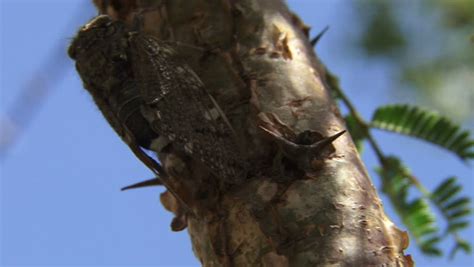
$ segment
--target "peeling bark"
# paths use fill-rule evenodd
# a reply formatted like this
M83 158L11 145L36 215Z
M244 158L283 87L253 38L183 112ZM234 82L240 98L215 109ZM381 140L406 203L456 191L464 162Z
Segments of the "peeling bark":
M193 209L194 215L186 214L170 194L163 194L162 203L177 216L172 224L173 230L183 230L187 225L192 241L194 252L204 266L412 266L411 259L402 252L408 245L408 235L397 228L385 215L380 201L349 135L344 134L316 151L309 150L309 146L345 130L345 125L326 85L324 68L315 55L308 39L309 28L296 15L292 14L281 0L178 0L168 1L152 0L108 1L94 0L100 11L119 19L131 22L138 13L143 17L143 30L164 40L175 42L177 47L223 109L236 131L251 168L246 183L231 188L223 187L216 177L211 176L206 168L173 148L161 151L159 155L167 170L174 179L174 183ZM296 154L278 140L285 140L295 148ZM301 156L304 149L309 155Z

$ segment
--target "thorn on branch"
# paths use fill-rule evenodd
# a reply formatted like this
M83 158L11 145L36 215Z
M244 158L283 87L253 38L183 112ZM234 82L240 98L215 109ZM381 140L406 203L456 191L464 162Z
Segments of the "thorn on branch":
M328 31L329 27L330 26L326 26L321 32L312 39L311 39L310 43L313 47L316 46L316 45L325 33Z
M147 180L130 185L125 187L121 188L121 191L125 191L125 190L141 188L146 187L163 185L161 180L158 178L153 178L148 180Z

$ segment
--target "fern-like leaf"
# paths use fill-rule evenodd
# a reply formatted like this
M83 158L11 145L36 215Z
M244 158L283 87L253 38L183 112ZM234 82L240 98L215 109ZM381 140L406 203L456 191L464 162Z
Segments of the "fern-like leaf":
M383 167L377 170L382 179L383 185L383 192L388 195L392 203L403 222L415 239L417 244L423 253L430 255L438 256L442 254L441 250L437 246L440 240L439 231L436 225L436 219L427 202L424 198L416 198L410 201L408 199L408 190L413 184L411 180L409 171L401 162L397 157L389 157L385 159Z
M388 106L379 107L375 112L372 119L371 126L382 130L390 131L419 138L438 145L455 153L463 160L474 158L474 141L470 136L469 132L461 130L459 126L447 118L440 115L434 112L428 111L415 106L403 105L386 105Z
M470 244L465 240L460 238L458 238L455 245L451 251L450 254L450 258L453 259L457 251L462 250L467 254L469 254L472 252L472 248Z
M463 250L467 253L470 253L471 247L469 243L458 236L460 236L459 231L469 227L469 220L468 216L471 212L470 203L470 199L466 197L459 197L458 195L462 188L457 182L455 177L450 177L445 180L432 192L431 197L432 202L436 205L447 222L447 226L445 231L445 235L450 234L454 236L455 244L450 254L452 258L458 250Z

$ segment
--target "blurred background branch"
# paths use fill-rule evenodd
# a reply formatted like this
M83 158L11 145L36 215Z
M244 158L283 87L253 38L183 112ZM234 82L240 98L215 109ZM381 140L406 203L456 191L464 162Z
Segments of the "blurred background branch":
M20 87L13 101L8 105L2 103L0 111L0 163L8 156L8 152L25 133L27 131L29 123L33 120L41 107L62 79L70 69L68 65L69 60L65 55L69 41L63 40L52 45L44 59L34 73L28 76ZM75 14L73 14L65 26L61 36L71 36L71 29L76 28L82 23L82 19L87 11L91 10L91 3L86 2L80 5ZM16 88L9 88L15 91Z

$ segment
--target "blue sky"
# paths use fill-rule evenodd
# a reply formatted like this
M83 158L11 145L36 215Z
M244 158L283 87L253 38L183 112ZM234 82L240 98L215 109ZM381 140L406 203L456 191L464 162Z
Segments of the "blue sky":
M193 255L187 232L172 233L169 226L172 216L159 204L159 188L120 192L122 186L150 177L150 172L137 160L106 123L82 86L70 60L66 57L66 48L78 28L96 14L88 0L0 0L1 37L0 50L0 120L4 126L8 125L9 114L17 114L15 118L21 125L10 129L12 133L22 132L15 144L0 164L0 262L1 266L106 266L138 266L143 265L166 266L200 266ZM392 103L413 102L411 98L395 97L386 89L391 87L391 66L385 62L357 57L342 44L362 30L353 22L357 18L347 1L290 1L290 6L307 24L313 26L313 35L328 24L331 28L317 48L318 55L341 80L341 85L367 119L378 105ZM464 164L447 152L431 145L386 133L376 133L387 154L398 154L427 187L433 189L443 178L454 174L461 178L466 194L474 198L472 164ZM428 258L421 255L413 244L408 251L414 258L418 266L472 266L473 256L460 253L453 262L443 258ZM30 121L17 110L12 109L25 86L32 86L38 89L32 99L44 99L38 107L28 101L25 105L36 114ZM375 185L380 186L372 170L376 163L373 153L364 153L364 159L372 175ZM386 209L390 217L402 228L388 201L384 199ZM474 234L472 227L463 233L472 243ZM444 241L442 248L448 251L453 243Z

